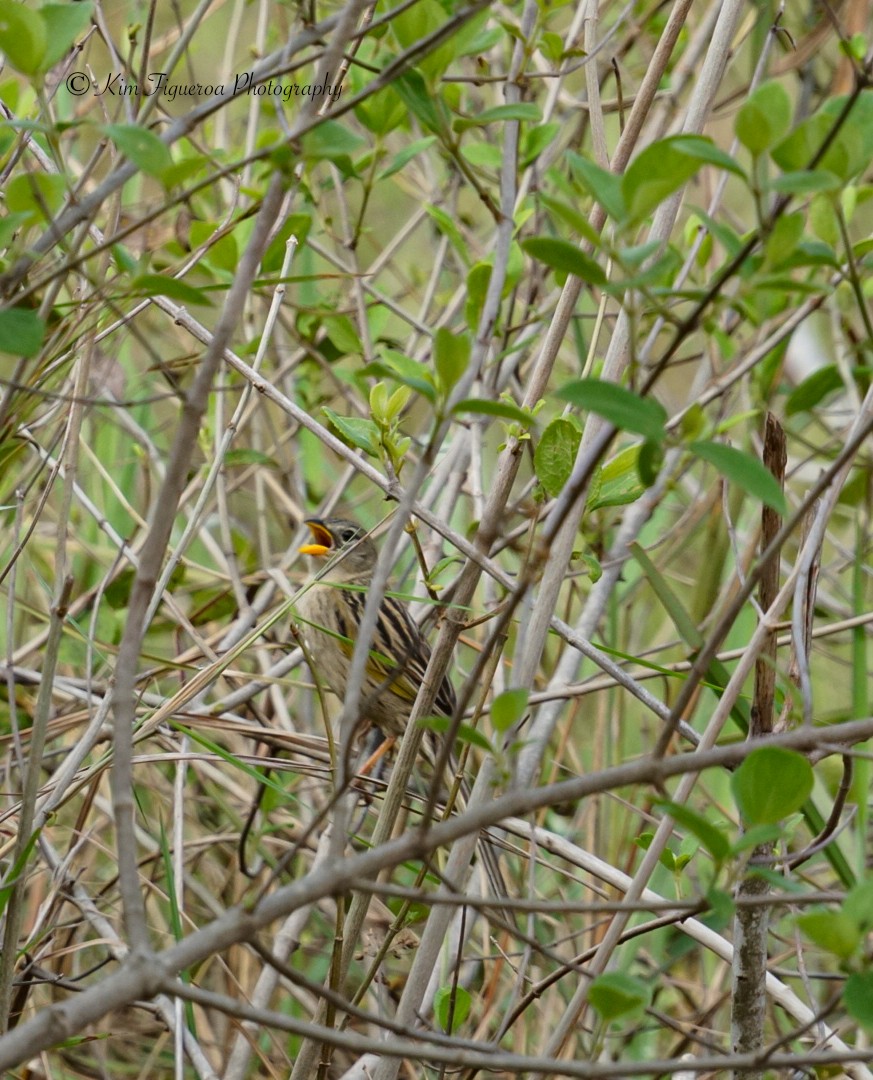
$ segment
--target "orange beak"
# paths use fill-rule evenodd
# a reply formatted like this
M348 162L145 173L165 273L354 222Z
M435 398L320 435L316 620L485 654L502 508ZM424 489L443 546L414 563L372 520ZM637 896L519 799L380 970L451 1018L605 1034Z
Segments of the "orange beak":
M323 557L329 554L333 549L334 541L329 531L319 519L307 519L304 523L308 526L315 542L303 545L298 549L300 553L313 556Z

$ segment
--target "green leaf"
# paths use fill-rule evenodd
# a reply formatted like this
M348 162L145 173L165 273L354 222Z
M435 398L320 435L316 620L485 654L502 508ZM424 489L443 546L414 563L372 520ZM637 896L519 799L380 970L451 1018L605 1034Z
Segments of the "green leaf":
M432 135L414 141L396 154L389 165L382 172L377 175L377 181L385 180L401 170L417 155L427 149L436 141L436 137Z
M212 306L212 302L204 291L190 285L183 281L161 274L146 274L136 277L131 283L132 290L136 295L147 296L162 295L186 304L191 304Z
M457 728L455 735L456 741L469 744L489 753L495 753L494 748L484 734L468 724L462 723ZM453 726L450 717L426 717L418 721L419 726L427 730L433 731L440 735L444 734Z
M446 10L435 0L419 0L413 5L401 8L391 21L392 32L403 49L408 49L416 45L424 38L442 28L446 20ZM417 61L419 68L430 80L442 75L457 54L460 42L453 36L445 41L435 49Z
M704 225L709 233L716 238L729 256L734 257L739 253L743 246L743 239L733 230L723 223L717 221L701 210L695 209L694 214Z
M638 464L642 444L637 443L624 449L597 471L597 483L591 486L586 507L591 511L602 508L626 505L636 501L646 489L640 478Z
M287 806L289 795L288 790L283 784L272 777L268 771L258 769L248 763L205 735L170 718L169 722L171 727L187 736L193 743L206 749L237 770L279 795L283 805Z
M537 159L544 149L549 146L561 129L561 125L555 122L538 125L528 130L525 134L520 164L524 169Z
M139 169L151 176L159 177L163 170L173 165L169 149L154 132L137 124L109 124L102 128L121 152Z
M769 824L756 826L747 829L737 838L732 846L731 853L737 855L747 850L766 844L770 844L778 840L781 835L781 831L777 825Z
M276 460L268 455L255 449L242 447L227 452L224 458L224 465L229 466L245 466L256 465L278 470L279 466Z
M568 152L567 157L573 172L582 184L615 222L623 222L627 216L627 209L623 193L621 177L598 166L575 152Z
M767 182L766 189L779 193L800 196L820 192L836 191L843 187L843 181L833 173L823 170L802 170L784 173Z
M802 913L797 919L798 926L807 937L816 944L841 960L847 960L857 951L862 939L861 932L855 922L841 910L836 912L822 908Z
M0 351L20 357L32 357L40 351L45 334L45 325L33 310L22 308L11 308L0 312Z
M465 308L465 320L471 332L476 333L490 282L493 267L487 261L479 261L472 267L467 275L466 286L467 298Z
M694 441L689 446L689 451L715 467L720 474L766 505L783 515L787 514L787 506L784 495L779 484L773 476L759 460L751 455L726 445L709 441Z
M771 81L764 83L753 92L740 109L735 122L735 131L738 138L754 156L758 156L781 140L787 133L791 125L792 113L791 99L786 89L778 82Z
M354 447L361 449L373 456L378 456L380 448L380 435L378 425L370 419L354 417L343 417L327 407L323 407L322 411L328 418L331 424L347 443Z
M437 225L440 232L447 236L451 243L466 265L469 265L470 258L468 247L454 219L450 215L440 208L427 203L424 208L426 212Z
M663 445L660 441L646 440L640 447L637 462L637 469L642 487L647 488L653 486L659 474L664 462L664 450Z
M847 980L843 992L843 1003L848 1013L867 1030L873 1034L873 971L854 972Z
M589 223L586 217L574 207L563 201L542 193L539 198L543 205L547 207L555 217L560 218L582 237L587 240L594 246L600 246L602 242L600 235Z
M706 898L710 911L705 917L705 923L712 929L721 929L729 925L736 911L736 905L731 894L723 890L715 888L709 888L706 893Z
M381 345L379 351L380 360L366 366L361 373L368 375L389 375L402 384L407 386L421 394L432 403L436 400L435 387L430 371L422 364L398 351Z
M505 691L496 696L491 707L491 722L496 731L504 733L521 720L526 713L529 691L523 687Z
M685 643L692 649L699 649L703 643L703 638L694 621L687 611L681 599L677 596L670 583L664 576L642 546L636 542L629 544L629 550L651 586L654 593L665 610Z
M79 0L75 3L59 4L45 4L38 10L45 23L47 32L46 51L41 64L42 70L48 70L65 55L80 34L84 32L90 24L93 8L92 0Z
M638 219L646 216L668 197L681 188L693 177L703 164L699 154L685 152L694 149L699 137L679 135L656 141L644 149L629 165L622 179L622 193L629 215L633 218Z
M438 988L434 997L434 1010L439 1024L447 1034L451 1034L463 1025L470 1011L472 999L468 991L462 986L446 987Z
M731 786L738 806L745 820L752 825L776 823L800 809L813 789L813 771L807 759L795 751L779 747L763 747L752 751L731 777Z
M330 160L336 162L342 158L348 158L366 145L366 141L339 121L325 120L305 134L301 141L303 156L312 161Z
M5 192L6 208L13 213L26 213L32 219L50 219L63 205L66 195L66 182L62 174L32 173L22 173L8 181Z
M7 866L4 878L7 883L0 890L0 917L2 917L8 904L9 899L12 894L16 882L24 872L42 830L37 828L31 834L23 848L11 866Z
M626 388L611 382L592 378L585 378L567 384L557 391L558 396L582 409L589 410L606 419L620 430L629 431L660 443L666 438L665 423L668 415L658 401L651 398L643 398Z
M461 154L470 164L482 169L490 169L496 173L500 168L502 161L502 154L499 147L488 142L478 141L477 142L467 143L461 147Z
M437 108L436 101L442 106L441 102L431 94L420 72L413 69L406 72L392 82L392 87L401 98L409 111L415 116L426 130L438 135L446 131L447 126L442 110Z
M843 902L842 911L853 921L860 931L867 932L873 928L873 878L868 878L851 889Z
M470 398L459 401L452 409L454 415L468 413L500 417L520 423L526 428L530 427L533 421L532 414L518 406L504 400L495 401L487 399Z
M581 440L581 433L576 425L566 418L558 417L548 424L537 443L534 455L534 462L537 478L549 496L555 498L561 493L571 474Z
M787 258L795 252L803 234L805 224L803 215L799 213L782 215L776 222L765 243L765 265L769 267L778 266Z
M465 372L469 364L471 345L469 335L465 334L456 336L444 328L438 328L434 337L434 364L438 380L444 393L449 393Z
M679 152L704 164L709 164L747 180L746 173L738 163L728 154L717 147L710 138L704 136L690 135L683 135L674 138L673 148Z
M717 863L723 863L731 853L731 844L723 829L716 827L704 816L684 805L658 798L654 801L680 825L696 837Z
M651 988L640 979L622 972L607 972L593 980L589 989L589 1002L607 1023L619 1017L644 1008L650 1002Z
M324 327L331 342L341 354L350 355L363 353L363 346L352 321L347 315L326 315L323 320Z
M829 394L844 387L842 378L836 365L830 364L815 371L804 379L788 396L785 407L787 417L803 412L811 410Z
M771 156L778 166L785 172L802 172L807 170L813 158L824 143L832 124L822 113L816 113L801 123L772 149ZM818 163L819 169L822 163Z
M401 125L409 114L407 108L390 85L382 90L360 102L355 108L355 116L365 128L383 137ZM348 90L355 93L363 89L366 81L361 74L353 66L349 74Z
M495 122L518 121L526 121L539 122L541 115L539 107L534 103L516 103L496 106L485 110L476 116L456 118L452 125L456 131L461 132L472 127L484 126Z
M522 249L531 257L546 264L554 269L574 274L582 280L594 284L601 285L606 282L606 275L597 262L579 249L576 245L564 240L543 236L527 238L521 242Z
M48 42L46 25L39 12L30 10L26 5L9 0L0 0L0 49L6 56L11 66L25 75L34 76L40 71L46 54Z

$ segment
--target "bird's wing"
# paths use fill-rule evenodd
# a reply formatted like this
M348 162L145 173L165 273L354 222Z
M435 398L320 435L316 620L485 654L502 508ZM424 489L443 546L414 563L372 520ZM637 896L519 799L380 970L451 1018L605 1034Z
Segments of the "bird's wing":
M369 674L380 681L391 680L388 691L410 703L415 700L431 655L430 647L402 601L386 595L380 607L375 633L367 664ZM444 676L434 703L434 711L441 715L452 716L456 702L454 690L448 678ZM349 592L347 596L356 612L358 624L363 614L365 599L363 594Z

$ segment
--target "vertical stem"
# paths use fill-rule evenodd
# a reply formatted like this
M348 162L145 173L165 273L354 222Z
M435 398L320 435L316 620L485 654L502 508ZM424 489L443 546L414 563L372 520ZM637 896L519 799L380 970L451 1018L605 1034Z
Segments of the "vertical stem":
M732 1000L732 1049L736 1054L758 1050L763 1046L766 1008L767 941L770 909L764 905L741 906L737 908L734 924L734 942ZM755 683L749 738L759 738L772 732L775 688L776 630L769 629L755 664ZM784 431L775 416L768 412L765 423L763 455L764 463L783 488L787 456ZM769 892L769 881L754 872L755 862L770 861L775 845L768 843L755 847L750 860L750 869L738 884L737 899L760 898ZM769 610L779 591L779 551L775 550L763 566L759 586L759 596L762 610ZM779 531L781 519L777 511L765 506L762 510L760 550L765 552ZM743 1072L743 1077L763 1078L765 1069Z

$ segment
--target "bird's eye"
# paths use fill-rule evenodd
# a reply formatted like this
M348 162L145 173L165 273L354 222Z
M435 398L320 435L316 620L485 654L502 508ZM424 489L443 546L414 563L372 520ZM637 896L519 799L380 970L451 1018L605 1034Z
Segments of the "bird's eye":
M358 538L358 532L356 529L348 528L341 532L341 539L344 544L349 544Z

